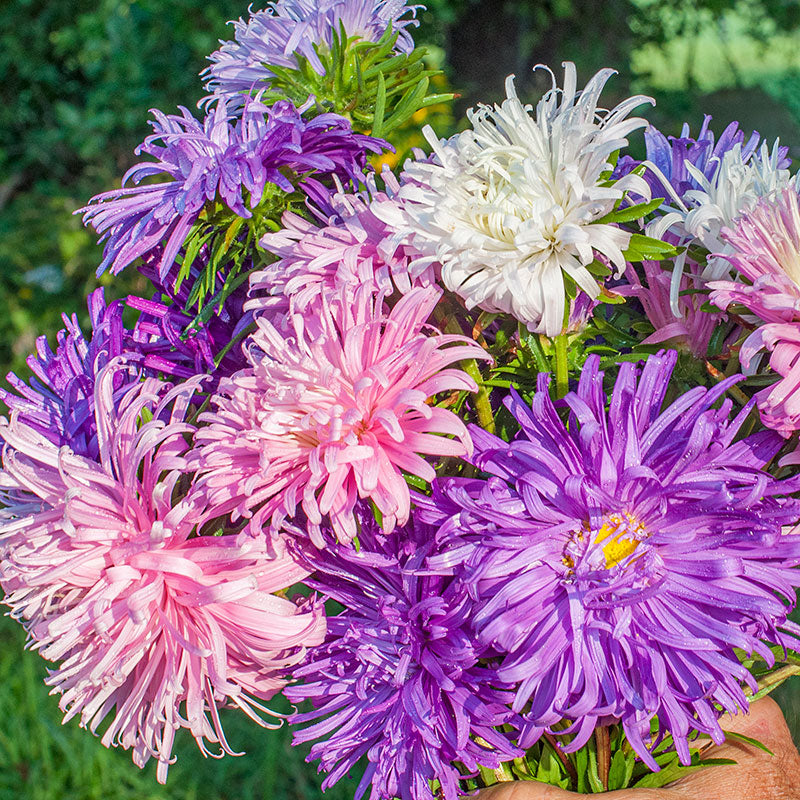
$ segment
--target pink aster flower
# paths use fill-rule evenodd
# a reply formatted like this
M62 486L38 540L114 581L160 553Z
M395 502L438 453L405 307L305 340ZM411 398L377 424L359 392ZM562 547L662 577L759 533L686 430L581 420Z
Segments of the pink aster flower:
M192 379L174 389L152 378L127 390L115 405L112 399L114 372L120 365L112 363L99 374L95 398L99 457L95 461L52 443L13 413L10 421L0 420L0 435L5 442L0 480L5 507L0 518L0 580L13 615L27 628L33 646L48 661L60 662L46 680L60 696L66 721L75 715L93 733L107 720L101 743L133 750L133 762L142 767L151 756L158 760L158 781L165 782L176 730L187 727L207 755L206 741L217 744L222 752L233 754L221 727L218 708L235 705L266 727L270 726L259 714L274 714L261 703L285 686L284 669L301 659L305 646L320 643L325 626L321 607L312 600L297 604L274 593L305 577L306 572L288 556L279 540L268 550L265 543L231 536L192 537L203 508L195 494L174 502L186 470L186 437L194 428L183 420L200 381Z
M455 414L428 401L440 392L477 391L474 382L463 371L450 367L455 361L489 357L474 341L460 335L444 335L425 325L441 294L435 287L418 287L405 294L386 315L383 300L365 288L354 295L352 304L340 300L321 304L322 336L308 335L302 315L293 315L291 336L284 336L262 317L249 343L250 367L223 381L212 403L214 410L200 417L209 424L198 431L195 461L213 515L228 513L253 517L250 528L256 534L270 519L274 528L301 505L312 541L322 547L321 523L327 515L339 540L349 542L357 533L353 510L358 498L369 498L380 512L387 533L409 518L410 498L403 471L432 481L435 469L421 456L464 456L472 447L465 426Z
M399 188L396 177L387 170L384 174L385 189L381 192L376 186L374 176L369 176L366 190L352 195L341 190L328 196L325 210L317 212L318 222L310 221L292 212L283 214L283 230L265 235L260 242L262 247L278 256L278 260L250 276L250 293L252 298L246 308L286 318L286 311L306 313L312 306L319 307L322 295L332 296L339 286L347 286L352 294L367 283L387 295L396 290L405 294L415 285L431 285L435 279L434 267L430 259L420 258L420 254L398 243L394 230L375 215L372 205L390 206Z
M702 286L699 275L699 267L695 264L687 265L680 280L678 305L679 315L675 315L671 303L671 290L672 273L662 268L660 262L646 261L642 263L644 274L644 282L633 265L628 264L625 273L626 285L615 287L614 291L621 295L639 300L646 316L655 329L653 333L643 340L643 344L658 344L669 341L678 348L687 350L696 357L706 359L711 338L718 325L725 320L725 314L706 311L702 308L708 297L706 293L701 291L690 293L691 289L700 290ZM735 340L739 328L727 336L728 341Z
M738 273L737 281L722 280L709 283L712 302L724 310L732 304L741 305L762 322L746 340L741 348L740 359L746 370L752 372L758 367L759 353L763 350L771 351L770 368L783 377L777 383L758 393L758 405L764 423L787 437L800 428L800 198L794 189L787 189L778 195L763 199L737 222L736 228L723 230L723 238L734 248L734 254L726 256Z

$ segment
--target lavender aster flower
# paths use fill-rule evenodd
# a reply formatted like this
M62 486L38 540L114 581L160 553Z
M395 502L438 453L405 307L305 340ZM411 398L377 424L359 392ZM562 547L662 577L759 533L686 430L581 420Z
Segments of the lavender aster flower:
M689 762L688 738L697 729L721 743L720 709L731 712L749 707L741 684L755 688L755 680L741 664L734 647L774 662L768 643L797 647L800 628L787 620L800 580L800 535L785 528L798 522L800 503L787 495L800 487L800 479L778 481L763 469L781 446L780 435L767 430L734 442L749 407L730 421L730 401L714 406L731 382L690 390L661 411L676 357L675 351L649 358L641 371L631 363L622 365L608 406L596 355L588 359L577 389L562 402L572 412L565 425L547 392L548 376L542 376L530 408L514 393L507 404L523 430L510 444L474 428L475 464L489 475L488 480L441 479L423 517L441 519L437 539L451 543L446 563L459 559L478 600L473 620L482 643L504 654L498 672L501 681L518 684L513 708L526 717L519 745L526 747L561 719L572 720L570 751L583 746L597 724L619 719L635 751L651 769L659 769L648 749L652 718L672 733L682 762Z
M327 775L322 789L335 784L366 754L368 765L355 795L358 800L370 784L372 800L421 800L434 798L429 781L438 780L443 798L455 800L459 795L457 760L473 773L479 764L493 767L520 754L496 728L513 718L506 705L511 696L493 687L494 671L478 663L482 653L471 631L472 601L456 581L425 571L425 560L434 545L429 528L410 525L388 537L381 536L368 512L362 515L361 552L343 546L318 556L319 578L309 582L346 607L340 615L328 619L328 634L324 644L310 651L309 662L294 673L306 683L289 687L284 691L293 703L311 699L315 710L294 715L294 724L313 723L294 734L294 744L328 737L312 746L309 760L318 758Z
M325 71L317 52L318 47L330 48L334 36L343 27L347 35L373 42L379 41L389 27L399 33L395 46L396 52L411 53L414 45L407 28L419 23L413 18L418 6L408 6L405 0L278 0L263 10L251 12L249 20L234 21L234 41L221 41L222 47L208 58L212 63L202 74L207 80L207 89L217 95L235 100L260 83L268 83L273 75L268 66L298 68L297 55L307 59L314 70L321 76Z
M148 154L156 160L137 164L124 175L122 188L98 195L82 210L85 224L91 223L105 241L104 256L97 275L110 268L115 275L130 263L163 245L158 274L164 279L205 205L219 200L238 216L249 220L262 200L268 204L275 192L292 193L295 187L285 173L303 174L297 186L313 198L319 191L319 177L334 175L350 185L361 179L368 151L380 152L385 142L353 132L349 122L335 114L324 114L306 121L291 103L280 102L268 108L256 99L247 100L241 119L233 119L222 99L200 124L184 107L181 115L165 115L154 109L153 132L135 152ZM160 176L160 182L138 185L145 179Z

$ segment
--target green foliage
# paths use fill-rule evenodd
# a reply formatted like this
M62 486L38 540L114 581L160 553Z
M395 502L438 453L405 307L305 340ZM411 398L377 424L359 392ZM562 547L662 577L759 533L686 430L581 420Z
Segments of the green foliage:
M427 49L419 46L410 53L392 54L399 34L388 29L378 42L361 41L358 37L349 36L343 28L334 32L331 48L314 46L324 70L321 76L313 67L309 60L300 54L295 54L297 69L268 65L274 76L263 98L266 103L287 99L299 106L306 102L311 93L315 99L313 110L317 113L336 112L350 119L356 129L384 137L410 120L419 110L453 99L452 93L429 93L431 81L442 73L426 65Z
M21 174L26 187L42 180L64 184L89 173L118 177L120 172L129 162L133 149L147 131L146 111L155 105L169 112L178 104L190 107L201 97L202 89L198 74L223 31L225 21L245 9L234 0L174 0L169 5L161 0L113 0L36 3L31 0L16 0L0 5L0 30L4 32L0 49L0 98L0 175Z
M204 94L198 74L220 36L225 36L225 21L244 12L246 8L233 0L100 0L56 0L46 3L16 0L0 4L0 203L0 298L5 313L0 318L0 376L10 368L25 373L24 360L41 332L51 336L61 325L61 312L76 313L86 322L85 296L97 283L93 273L102 259L93 234L85 230L72 212L96 193L119 184L120 176L134 162L134 148L148 132L147 113L152 106L173 112L178 104L190 107ZM132 269L112 281L104 279L113 297L147 289Z

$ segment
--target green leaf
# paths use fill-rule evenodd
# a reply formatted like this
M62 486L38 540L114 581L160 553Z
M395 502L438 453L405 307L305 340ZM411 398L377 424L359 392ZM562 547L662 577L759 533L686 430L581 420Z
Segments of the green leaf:
M613 755L611 762L609 773L609 791L625 788L632 774L635 757L632 753L626 757L625 753L619 748Z
M597 223L619 223L635 221L646 216L656 210L665 202L664 199L659 197L647 202L635 205L617 209L600 218L595 221Z
M731 739L745 743L755 747L761 750L771 756L775 755L768 747L758 740L739 733L728 731L723 729L726 739Z
M377 88L376 101L374 115L374 121L372 129L372 135L379 138L383 137L383 127L386 104L386 86L385 79L382 72L379 72L377 81L378 85Z
M576 770L578 778L577 782L576 791L580 793L585 793L589 791L589 786L587 774L589 767L589 761L588 746L584 746L574 753Z
M597 754L592 741L587 748L588 752L588 768L586 772L586 776L590 787L593 793L603 793L605 789L599 775L597 759Z
M676 760L666 767L662 768L660 772L645 775L635 783L633 788L659 788L701 770L716 766L729 765L736 765L736 761L729 759L706 759L701 762L687 766L683 766Z
M627 261L658 260L673 257L677 254L677 249L672 245L655 238L635 233L631 237L628 247L623 253Z
M403 472L403 477L408 484L414 488L421 491L427 491L430 487L429 483L420 477L409 473Z

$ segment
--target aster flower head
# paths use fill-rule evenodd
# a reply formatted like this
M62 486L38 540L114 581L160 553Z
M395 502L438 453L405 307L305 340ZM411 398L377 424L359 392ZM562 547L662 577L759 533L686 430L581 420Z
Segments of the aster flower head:
M308 319L312 314L311 309L320 305L323 296L335 294L339 287L348 287L353 294L362 286L372 286L374 291L387 295L396 291L406 294L413 286L434 284L435 267L395 240L392 229L374 213L373 204L391 204L399 188L396 178L388 170L382 175L386 187L379 191L373 176L368 177L366 189L359 193L331 192L323 210L318 210L316 223L291 212L284 213L282 230L264 235L260 243L263 248L277 256L278 260L250 276L250 292L253 297L247 307L260 313L270 312L272 316L301 312Z
M465 580L473 585L477 600L474 622L480 641L503 654L497 676L517 687L513 707L526 718L519 744L526 747L562 719L572 720L570 751L582 747L597 724L619 719L633 748L651 769L659 769L649 750L652 718L672 734L682 762L689 763L688 737L700 730L720 743L719 708L732 712L748 708L742 682L755 689L755 680L740 663L735 647L774 662L768 643L797 647L800 629L787 620L800 580L800 535L788 530L798 519L797 480L777 481L763 468L781 447L780 436L768 430L734 441L749 408L730 420L731 401L715 406L732 379L710 390L696 386L662 409L677 353L651 356L642 368L623 363L608 401L596 355L588 359L576 390L563 400L571 415L563 422L547 391L547 376L543 376L530 408L516 393L506 403L522 429L511 443L473 429L474 463L489 479L438 478L425 518L440 521L437 538L460 556L445 555L445 563L462 560Z
M441 293L438 289L420 287L403 296L387 314L382 299L365 289L354 297L345 292L322 306L319 333L307 334L304 318L298 314L292 318L292 336L284 335L262 318L257 318L258 330L248 339L251 367L222 382L197 437L196 462L214 514L232 512L248 516L256 508L251 530L257 534L268 520L279 525L284 516L294 516L300 503L312 538L321 547L321 523L327 515L338 538L347 543L357 534L353 510L359 498L371 500L381 514L387 531L409 519L410 497L403 471L432 481L435 469L421 456L463 456L470 448L465 426L453 412L427 402L441 392L477 390L468 374L451 366L459 360L489 357L475 342L462 336L441 334L425 325Z
M752 210L742 215L735 225L722 231L721 236L727 245L725 258L735 270L736 280L720 280L709 283L711 301L723 309L735 304L743 306L747 313L756 317L761 322L741 346L740 359L746 370L754 371L758 367L759 355L765 349L771 351L769 366L782 377L777 383L759 392L758 402L763 422L787 436L800 428L800 290L800 199L795 188L787 188L777 195L760 200Z
M597 108L600 94L613 70L600 70L581 92L576 91L575 64L566 62L564 88L554 87L541 98L534 112L517 98L512 76L506 81L507 99L498 107L482 106L468 114L473 127L447 140L438 140L429 127L425 132L434 154L430 159L406 162L401 178L400 207L376 208L406 244L442 266L441 275L445 286L465 299L467 306L511 314L535 331L557 336L564 326L567 279L593 299L601 290L589 267L599 254L620 272L625 266L624 252L631 234L598 220L613 210L629 188L647 196L647 184L632 173L615 182L607 181L613 153L626 144L629 133L647 124L644 119L627 117L632 110L651 98L631 97L608 112Z
M236 102L255 87L269 83L274 74L269 67L298 68L297 55L303 57L319 75L326 71L318 55L319 48L330 48L334 37L343 28L347 35L371 42L378 42L389 28L398 33L395 48L396 52L409 53L414 47L408 28L419 23L413 18L419 6L408 6L405 0L278 0L263 10L251 11L249 19L234 21L234 41L221 41L222 47L208 58L212 63L203 73L209 91Z
M91 458L97 455L97 434L94 410L94 394L96 377L103 367L128 349L134 349L122 321L122 304L118 301L107 305L102 287L89 294L88 307L92 334L87 340L75 315L63 317L65 328L58 332L55 353L43 335L37 340L36 353L26 360L33 376L28 384L12 373L6 377L14 391L0 390L0 398L20 421L58 446L65 445L78 454ZM129 381L132 377L119 370L115 373L115 389Z
M371 787L371 800L431 800L439 796L452 800L460 796L458 762L473 775L479 765L492 768L521 754L498 729L515 719L507 705L511 695L495 688L493 669L479 662L485 652L471 632L472 601L464 587L452 579L426 570L426 559L434 547L433 531L422 524L410 524L390 537L381 536L368 511L360 516L359 552L343 547L315 556L319 569L312 585L344 606L344 611L329 619L326 639L293 674L303 682L287 688L286 694L294 704L310 700L314 710L293 715L292 723L305 726L294 733L295 745L315 740L308 760L320 759L320 770L328 771L323 790L334 784L365 756L368 764L355 795L357 800ZM432 793L430 781L438 781L442 795Z
M707 311L704 307L708 297L705 284L700 278L700 268L694 263L680 275L678 303L679 314L675 315L672 305L672 273L656 261L644 261L642 265L643 281L633 265L628 264L625 271L625 284L613 287L616 293L638 300L648 320L654 327L654 332L642 340L642 344L655 344L669 341L674 348L688 351L697 358L703 359L707 357L712 336L719 325L724 323L726 315L721 312ZM726 336L726 345L735 342L740 331L740 327L734 327Z
M684 166L698 187L688 189L681 197L670 191L670 203L662 207L662 215L649 225L649 233L659 238L670 237L680 245L698 244L711 253L703 267L702 278L707 281L719 280L730 275L730 264L724 256L731 252L721 232L724 228L733 226L742 215L753 208L761 198L774 196L787 187L797 190L797 180L788 170L787 149L776 140L771 150L765 140L757 149L752 140L746 144L738 142L705 165L703 170L687 161ZM673 287L673 311L677 300L677 288Z
M304 646L318 644L325 632L322 612L312 599L299 604L273 594L304 578L307 572L288 556L278 540L270 550L261 542L229 536L194 537L203 506L194 494L175 500L187 466L184 456L193 427L183 420L200 381L193 378L173 389L150 377L114 400L114 362L101 371L95 389L94 410L99 456L95 461L53 443L28 425L18 411L0 423L0 436L4 440L2 482L5 506L0 517L0 581L13 614L27 628L32 646L48 661L58 662L46 680L60 696L65 721L76 715L93 732L106 721L102 744L132 749L134 762L141 767L152 757L158 760L158 780L165 781L176 730L187 728L207 755L206 741L217 744L222 752L232 753L221 726L218 710L223 705L235 706L266 726L259 713L272 713L262 704L285 685L284 670L302 658Z
M684 124L679 137L667 136L650 124L645 130L646 157L644 177L650 187L652 197L662 197L668 200L674 195L683 198L688 191L702 188L696 176L698 172L708 180L713 179L726 152L737 146L741 148L742 163L747 163L757 150L761 138L755 130L746 142L737 122L731 122L717 140L710 126L712 116L706 115L696 138L691 135L689 124ZM619 161L615 174L621 175L626 174L642 163L624 155ZM778 167L782 169L789 165L788 147L780 147Z
M154 109L153 132L136 151L156 159L135 165L124 176L121 189L99 194L82 210L85 224L92 224L106 244L98 275L110 268L115 275L132 262L160 248L159 274L164 279L205 207L218 199L233 214L249 220L262 201L268 205L278 197L294 192L295 187L284 172L289 171L298 176L298 188L313 196L318 192L319 177L336 176L349 185L362 178L367 152L381 152L384 142L353 132L347 120L334 114L324 114L307 121L291 103L281 101L268 108L256 98L247 100L240 118L232 118L224 100L219 100L201 123L183 107L180 115L165 115ZM152 177L161 177L159 182L140 183Z

